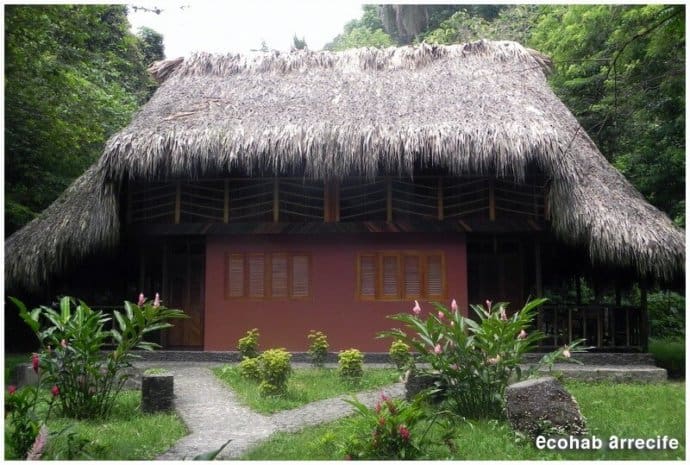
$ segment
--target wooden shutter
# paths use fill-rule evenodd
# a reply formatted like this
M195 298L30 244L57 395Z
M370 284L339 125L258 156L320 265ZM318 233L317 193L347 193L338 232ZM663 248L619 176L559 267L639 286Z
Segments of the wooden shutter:
M358 297L368 299L374 299L376 295L376 260L374 255L359 255L358 272L358 281L359 293Z
M288 258L286 254L272 254L271 259L271 296L274 298L288 298Z
M380 256L381 260L381 284L380 288L381 292L380 297L385 298L400 298L399 261L399 256L396 254L383 254Z
M403 275L404 295L406 299L414 298L418 298L422 296L421 287L422 281L421 276L420 255L403 255Z
M444 297L445 281L445 266L442 254L431 254L427 255L426 266L426 293L428 298L439 298Z
M294 255L292 258L292 298L308 297L310 294L310 260L308 255Z
M265 260L263 254L253 254L248 256L248 279L249 297L254 298L263 298L265 295Z
M244 297L245 293L244 292L245 288L244 281L244 259L243 255L237 254L232 254L227 257L226 280L227 289L226 293L229 298L239 298Z

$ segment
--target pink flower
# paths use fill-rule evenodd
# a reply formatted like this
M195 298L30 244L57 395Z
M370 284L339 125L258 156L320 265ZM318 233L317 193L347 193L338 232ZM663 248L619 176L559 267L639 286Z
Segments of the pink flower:
M457 303L455 299L453 299L451 303L451 309L453 312L457 312L458 311L458 307Z
M563 356L566 358L570 358L571 356L571 354L568 347L566 347L563 351Z
M409 440L410 434L409 430L403 425L401 425L398 427L398 431L403 441L407 442Z
M58 386L56 385L54 385L51 390L53 397L55 397L59 396L60 392L60 390Z
M156 293L155 296L154 300L153 307L156 308L160 307L161 301L160 302L160 297L159 293Z
M417 300L415 300L415 305L412 310L414 314L418 316L421 312L421 308Z
M17 390L16 386L14 385L9 385L8 388L8 393L9 395L13 395Z
M138 306L141 306L145 304L145 297L143 293L140 293L139 295L138 302Z
M501 358L500 355L496 355L498 356L487 359L487 363L490 365L495 365L499 362Z
M380 395L381 401L386 402L390 400L390 398L385 395L382 391Z
M492 302L490 300L486 300L486 304L489 314L491 313L492 306Z
M440 345L441 344L437 344L434 348L434 352L437 356L438 355L442 353L442 349Z
M62 339L60 343L61 347L63 348L67 348L68 345L65 339Z
M500 312L499 314L500 318L502 321L506 321L507 319L506 311L504 306L501 306L500 308Z
M375 411L377 414L381 412L381 408L382 408L380 401L379 403L377 403L375 407Z
M523 339L527 338L528 334L527 333L524 329L522 329L517 337L519 340L523 340Z
M48 438L49 434L47 427L43 424L40 429L31 448L27 454L26 460L40 460L43 452L47 443Z
M37 353L33 353L32 356L32 367L35 372L38 373L40 361L39 357Z
M443 312L439 311L438 313L438 317L441 321L444 317L444 316Z

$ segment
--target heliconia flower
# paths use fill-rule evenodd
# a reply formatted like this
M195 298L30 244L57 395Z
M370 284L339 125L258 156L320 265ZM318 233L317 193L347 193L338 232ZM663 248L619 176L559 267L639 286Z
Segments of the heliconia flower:
M380 401L379 403L377 403L375 407L375 411L377 414L381 412L381 408L382 408Z
M378 423L380 426L384 426L385 424L385 417L381 416L380 418L379 416Z
M457 303L455 299L453 299L451 303L451 309L453 312L457 312L458 311L458 307Z
M384 394L386 393L381 392L380 397L381 401L386 402L391 399L389 397Z
M59 396L60 392L60 390L58 386L56 385L54 385L51 390L53 397L55 397Z
M408 441L410 436L410 432L409 431L404 425L400 425L398 428L398 431L403 441Z
M434 352L437 356L438 355L442 353L442 349L440 345L441 344L437 344L434 348Z
M500 308L500 312L499 314L500 318L502 321L506 321L507 319L506 311L504 306L501 306Z
M8 393L9 395L13 395L17 390L16 386L14 385L9 385L8 388Z
M390 413L394 415L397 413L397 409L395 405L392 400L388 399L386 402L386 404Z
M60 343L60 344L62 348L66 348L68 345L65 339L62 339Z
M137 305L140 306L144 305L146 299L143 293L140 293L139 296Z
M47 443L48 438L49 434L47 427L43 424L40 429L31 448L27 454L26 460L40 460L41 457Z
M566 358L570 358L571 356L571 352L570 354L569 348L566 347L563 352L563 356Z
M154 300L153 307L156 308L160 307L160 302L161 304L160 297L159 293L156 293L155 296Z
M492 302L490 300L486 300L486 305L489 313L491 313L492 306Z
M415 305L412 310L415 315L419 315L421 312L421 308L417 300L415 300Z
M32 356L32 367L35 372L38 373L40 361L39 357L37 353L33 353Z
M528 334L527 333L524 329L522 329L517 337L520 340L527 338Z
M438 313L438 317L441 321L444 317L444 316L443 312L439 311Z

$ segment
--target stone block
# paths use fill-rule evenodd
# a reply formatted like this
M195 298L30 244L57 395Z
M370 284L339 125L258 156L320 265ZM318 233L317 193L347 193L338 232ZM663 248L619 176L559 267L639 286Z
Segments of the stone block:
M440 381L440 376L437 374L425 372L418 372L413 370L409 370L406 375L405 386L405 399L410 402L417 394L424 390L436 387L438 382ZM437 395L431 398L441 398Z
M142 392L142 400L141 407L142 411L149 413L173 410L174 394L173 374L143 374L141 386Z
M546 436L553 435L581 435L586 433L586 425L576 401L570 393L555 379L551 377L543 377L519 382L508 386L506 390L506 415L513 428L533 437L542 434Z

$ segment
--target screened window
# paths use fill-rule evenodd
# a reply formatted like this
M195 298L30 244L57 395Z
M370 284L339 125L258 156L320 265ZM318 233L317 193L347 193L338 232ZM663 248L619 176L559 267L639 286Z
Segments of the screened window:
M239 254L231 253L226 256L226 299L293 299L306 298L311 295L311 261L308 255L300 253L259 253Z
M373 253L360 253L357 258L357 297L363 300L383 300L440 299L445 298L446 290L446 275L444 254L440 252L394 251L382 251Z

